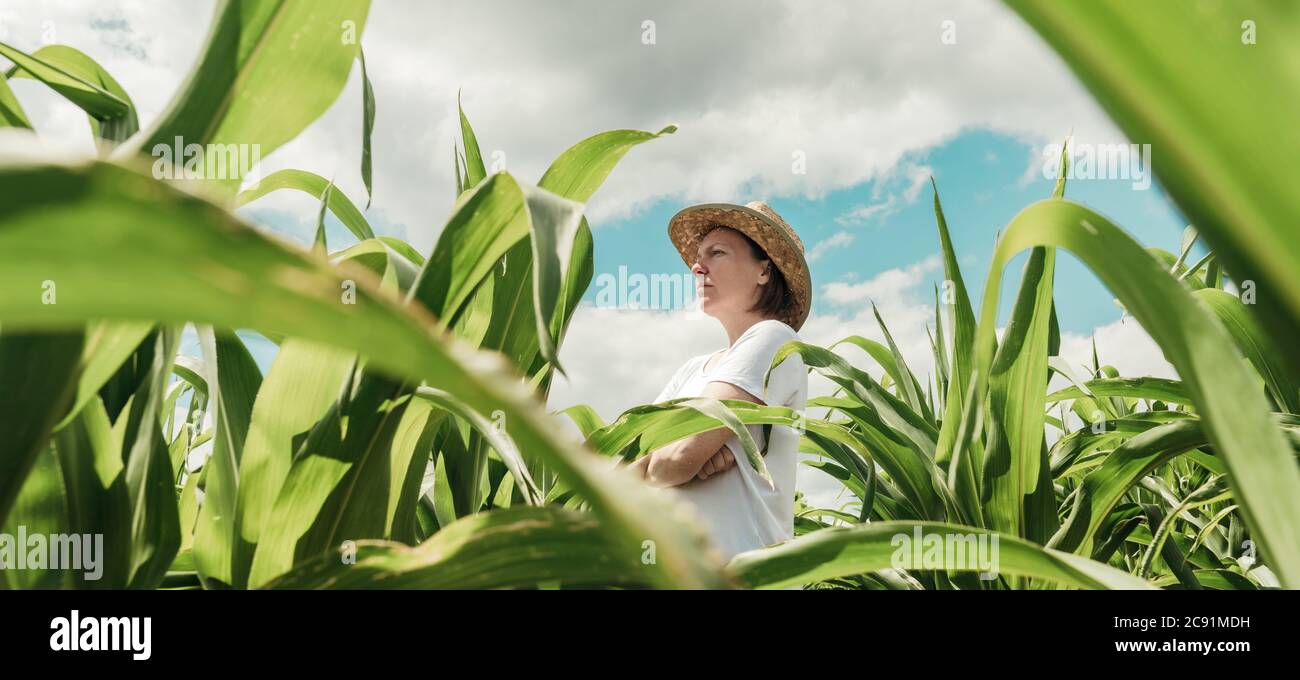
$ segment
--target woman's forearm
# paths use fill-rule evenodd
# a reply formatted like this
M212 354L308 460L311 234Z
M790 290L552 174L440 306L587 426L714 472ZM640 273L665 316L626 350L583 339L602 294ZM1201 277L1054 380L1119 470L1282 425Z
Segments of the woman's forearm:
M694 477L694 473L682 459L671 450L672 447L664 447L644 457L646 463L643 478L652 485L660 487L672 487L679 486L689 481Z
M663 457L668 447L665 447L640 458L631 464L627 468L638 478L654 486L663 487L679 486L690 478L677 482L679 475L671 474L664 464L662 460L656 461L655 456ZM665 476L666 471L669 475Z
M662 487L673 487L683 485L696 477L705 463L722 449L730 435L730 430L723 429L699 434L661 448L644 457L637 462L645 461L640 476L652 485Z

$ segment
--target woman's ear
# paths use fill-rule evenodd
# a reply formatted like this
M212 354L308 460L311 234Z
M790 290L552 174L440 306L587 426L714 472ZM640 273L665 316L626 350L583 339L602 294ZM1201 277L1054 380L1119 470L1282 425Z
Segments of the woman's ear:
M770 260L763 260L763 268L759 275L759 284L764 285L769 282L772 264Z

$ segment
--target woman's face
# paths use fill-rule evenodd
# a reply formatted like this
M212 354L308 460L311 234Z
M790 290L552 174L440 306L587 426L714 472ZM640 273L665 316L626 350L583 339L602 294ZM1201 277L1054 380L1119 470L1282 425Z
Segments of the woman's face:
M771 264L764 260L757 259L743 236L732 228L720 227L709 231L700 242L697 251L697 259L691 270L696 278L696 292L703 312L715 317L730 316L750 310L758 302L761 286L767 283L769 276L765 269Z

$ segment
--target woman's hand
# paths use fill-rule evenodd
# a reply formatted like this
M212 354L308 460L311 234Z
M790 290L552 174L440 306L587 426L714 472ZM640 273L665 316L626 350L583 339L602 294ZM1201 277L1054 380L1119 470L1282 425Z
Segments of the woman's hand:
M734 456L728 447L724 445L707 461L697 474L697 479L704 480L711 476L725 471L735 466L736 462Z

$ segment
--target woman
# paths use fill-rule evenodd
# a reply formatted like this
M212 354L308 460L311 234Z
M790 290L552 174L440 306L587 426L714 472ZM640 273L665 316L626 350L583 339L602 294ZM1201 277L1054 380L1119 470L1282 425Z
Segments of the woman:
M690 359L678 370L654 402L683 397L709 397L784 406L803 412L807 394L807 373L798 353L790 356L766 375L779 346L800 338L797 334L810 312L812 286L801 240L784 220L763 201L746 205L706 204L685 208L671 219L668 236L696 277L700 310L718 320L727 334L729 347ZM646 455L628 467L653 486L672 488L695 507L727 559L739 553L793 538L793 512L799 435L793 428L750 426L750 431L763 453L773 484L769 485L744 457L739 438L725 427L693 435ZM770 446L763 430L770 430Z

